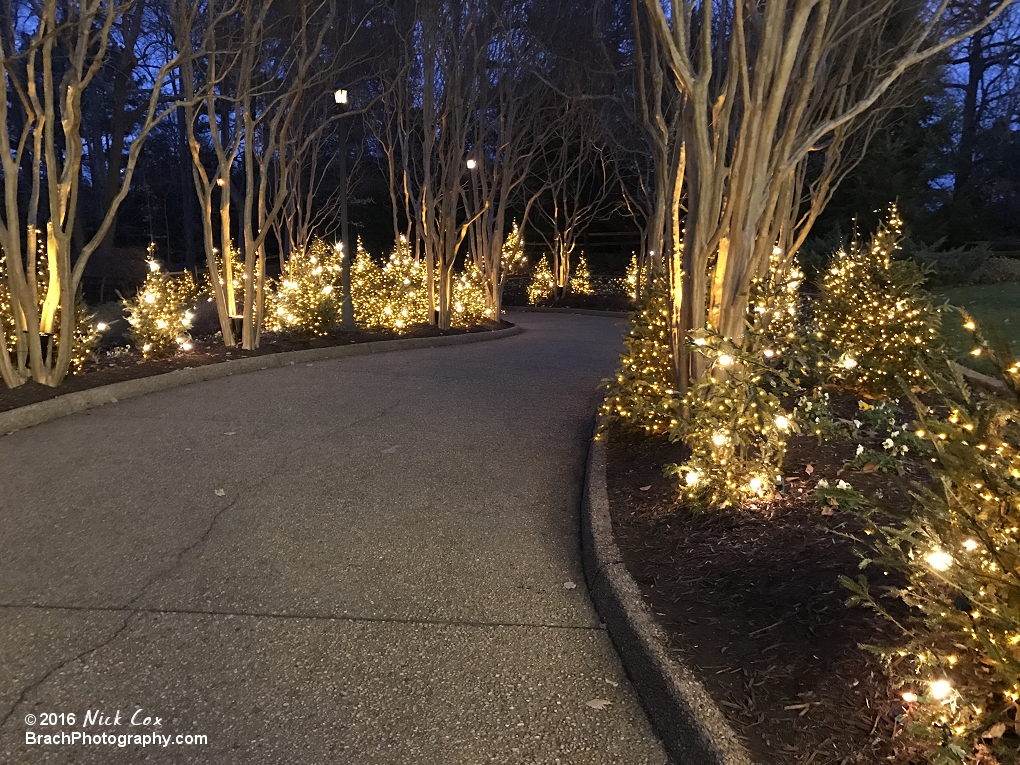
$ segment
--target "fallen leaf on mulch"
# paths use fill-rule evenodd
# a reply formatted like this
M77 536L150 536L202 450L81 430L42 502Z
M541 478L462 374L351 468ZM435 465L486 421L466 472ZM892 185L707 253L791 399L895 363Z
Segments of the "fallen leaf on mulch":
M603 710L608 707L612 703L608 700L599 698L585 702L587 706L597 710Z
M879 467L878 463L874 462L868 462L861 468L860 472L865 473L869 473L876 472Z
M804 471L809 475L813 473L814 469L813 465L809 464L805 466Z
M567 581L563 583L563 588L569 590L575 589L578 586L572 581Z
M982 738L990 739L995 738L1001 738L1004 734L1006 730L1006 726L1005 723L999 722L994 725L982 734Z
M643 491L647 491L651 489L651 485L647 485L645 486L639 487L639 490L645 492Z
M221 497L225 496L226 493L224 489L216 489L214 493L216 494L214 495Z

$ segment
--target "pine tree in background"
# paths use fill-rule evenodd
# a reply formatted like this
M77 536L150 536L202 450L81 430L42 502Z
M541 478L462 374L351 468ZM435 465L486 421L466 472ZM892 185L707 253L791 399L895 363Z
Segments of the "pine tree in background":
M667 434L677 424L679 415L679 399L672 387L672 367L669 337L670 331L667 292L668 286L663 278L652 278L631 318L630 329L624 341L625 350L620 359L620 368L615 378L608 381L608 391L600 412L603 427L617 422L624 429L655 434Z
M626 286L628 296L634 301L638 300L640 292L640 285L641 271L636 254L632 254L632 257L628 265L624 281Z
M529 304L536 305L549 298L553 293L556 283L547 256L542 256L533 273L527 289Z
M823 363L830 382L847 386L871 396L895 396L901 392L900 378L919 390L930 385L926 370L943 364L944 355L940 340L940 316L929 293L923 288L924 276L913 262L892 260L902 236L902 225L896 207L892 206L886 220L880 227L866 248L856 239L848 249L838 252L824 278L820 295L815 304L814 336L829 359Z
M524 241L516 221L513 221L511 230L508 234L502 246L501 255L501 267L503 276L514 276L521 273L526 269L528 261L523 252L524 246Z
M570 280L570 290L573 294L582 295L590 295L594 294L594 290L592 286L590 270L586 259L582 254Z

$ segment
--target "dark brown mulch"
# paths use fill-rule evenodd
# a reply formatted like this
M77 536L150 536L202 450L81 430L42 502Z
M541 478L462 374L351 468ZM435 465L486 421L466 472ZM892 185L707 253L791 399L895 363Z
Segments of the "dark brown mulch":
M505 322L486 322L470 329L441 330L433 326L421 325L411 327L402 334L382 331L368 331L336 332L326 337L308 337L268 333L263 335L259 349L252 351L224 347L221 341L212 339L196 340L193 349L165 359L144 360L138 350L114 349L101 351L95 360L88 362L81 373L67 377L61 385L56 388L29 382L13 389L0 388L0 412L36 403L68 393L118 382L161 374L180 369L200 366L249 357L309 349L419 337L437 337L495 330L512 326Z
M863 535L854 514L820 507L813 499L814 486L821 477L834 484L842 477L865 495L881 494L890 508L906 502L909 479L921 477L916 465L904 476L843 470L844 463L853 457L856 443L840 442L819 445L815 438L791 437L785 471L787 486L785 497L753 507L699 513L676 505L674 485L662 475L662 465L684 461L682 447L660 439L645 439L613 433L609 442L608 486L615 531L628 568L668 634L671 648L693 669L757 761L767 763L863 763L912 760L907 744L896 738L895 717L903 711L898 694L891 691L879 662L858 644L892 645L897 636L886 621L869 611L844 605L848 594L837 577L859 574L856 539ZM868 569L869 579L884 573Z

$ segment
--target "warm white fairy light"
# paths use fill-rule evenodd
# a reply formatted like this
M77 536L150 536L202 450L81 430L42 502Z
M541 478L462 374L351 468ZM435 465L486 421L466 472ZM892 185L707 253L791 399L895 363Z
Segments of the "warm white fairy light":
M939 550L935 550L926 556L925 561L934 569L938 571L945 571L949 569L953 563L953 558L946 552Z
M952 684L948 680L940 679L931 683L929 687L929 694L936 700L941 701L949 697L953 690Z

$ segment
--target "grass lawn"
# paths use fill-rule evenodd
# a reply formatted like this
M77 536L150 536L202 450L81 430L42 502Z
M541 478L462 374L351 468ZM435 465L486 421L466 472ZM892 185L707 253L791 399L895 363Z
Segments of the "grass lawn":
M995 349L998 339L1011 341L1015 354L1020 354L1020 284L997 284L952 288L936 292L936 299L965 309L972 315ZM970 333L963 328L960 313L950 310L943 314L943 335L950 349L951 355L959 362L981 372L994 375L995 369L988 360L971 356L969 352L973 346L970 339Z

